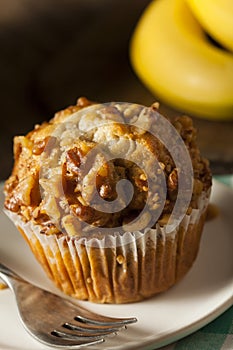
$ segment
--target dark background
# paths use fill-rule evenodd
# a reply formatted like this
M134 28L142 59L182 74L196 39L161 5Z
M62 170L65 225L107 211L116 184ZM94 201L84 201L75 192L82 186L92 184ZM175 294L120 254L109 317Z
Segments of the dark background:
M90 99L101 102L116 101L136 102L148 105L156 100L137 78L131 68L128 55L128 45L135 25L139 17L149 0L42 0L0 0L0 108L1 124L0 131L1 153L0 180L5 179L10 173L12 165L12 143L14 135L26 134L37 123L50 119L56 111L74 103L79 96L86 96ZM224 163L231 167L233 158L233 122L212 122L195 118L195 124L199 130L199 143L203 154L210 159L214 172L223 171L219 167ZM162 104L161 111L171 116L177 115L177 112Z

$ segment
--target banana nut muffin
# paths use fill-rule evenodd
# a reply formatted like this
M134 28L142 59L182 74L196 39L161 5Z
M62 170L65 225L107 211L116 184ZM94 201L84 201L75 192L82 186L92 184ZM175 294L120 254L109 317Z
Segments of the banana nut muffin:
M211 176L207 160L202 158L196 143L196 131L190 118L185 116L176 118L172 123L175 134L169 135L169 129L165 133L168 140L175 136L174 145L181 139L191 160L192 172L192 179L185 173L186 159L182 160L181 153L178 167L172 153L179 157L180 148L169 150L159 137L154 137L159 119L156 119L156 104L145 110L138 105L117 103L103 104L92 103L85 98L79 98L77 104L57 113L51 121L38 125L25 136L19 136L14 138L14 153L15 161L12 174L5 184L5 210L29 244L36 257L56 285L66 293L80 299L103 303L121 303L137 301L166 290L177 282L190 269L197 255L211 187ZM169 221L177 203L180 190L179 178L182 174L187 188L191 186L188 204L179 223L169 230ZM187 193L181 193L184 198Z

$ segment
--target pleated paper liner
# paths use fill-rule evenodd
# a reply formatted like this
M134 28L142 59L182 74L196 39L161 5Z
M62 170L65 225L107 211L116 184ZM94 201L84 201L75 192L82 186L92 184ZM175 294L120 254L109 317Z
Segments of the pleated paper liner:
M141 232L127 232L123 234L108 235L101 238L68 237L64 235L59 238L55 235L47 235L40 233L41 225L36 225L30 221L26 223L21 220L20 216L9 211L5 211L27 241L32 251L48 275L63 292L78 299L101 303L123 303L139 301L164 291L171 287L188 272L196 258L198 251L209 199L209 194L203 193L199 201L199 209L192 209L191 215L185 215L182 221L173 231L166 233L166 226L162 227L157 223L155 230L149 228Z

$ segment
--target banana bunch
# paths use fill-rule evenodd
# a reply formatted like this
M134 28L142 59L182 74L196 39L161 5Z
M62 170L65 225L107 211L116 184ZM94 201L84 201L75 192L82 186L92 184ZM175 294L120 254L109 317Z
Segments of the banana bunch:
M233 0L153 0L146 9L138 23L133 34L130 46L130 56L133 67L140 78L153 93L166 103L176 108L193 115L213 119L233 119ZM216 45L207 37L206 32L221 43L226 49Z

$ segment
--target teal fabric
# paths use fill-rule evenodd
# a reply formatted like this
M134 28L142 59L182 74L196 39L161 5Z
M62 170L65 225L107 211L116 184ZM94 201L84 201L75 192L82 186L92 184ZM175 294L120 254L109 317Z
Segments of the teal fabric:
M173 346L170 348L176 350L233 350L233 306L216 319L209 324L198 331L179 341Z
M233 175L227 175L223 176L215 176L215 179L223 183L228 186L232 187L233 189Z

